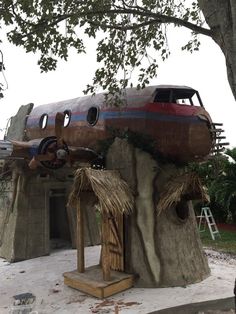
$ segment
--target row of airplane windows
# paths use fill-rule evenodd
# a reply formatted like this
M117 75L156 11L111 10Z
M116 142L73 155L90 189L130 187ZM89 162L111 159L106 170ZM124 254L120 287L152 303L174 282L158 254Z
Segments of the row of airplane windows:
M97 122L99 117L99 108L97 107L90 107L87 113L86 119L89 124L93 126L96 125ZM64 113L64 121L63 125L65 129L67 127L70 125L72 114L70 110L65 110ZM40 117L39 122L39 127L42 129L46 129L46 128L48 124L48 114L45 113Z

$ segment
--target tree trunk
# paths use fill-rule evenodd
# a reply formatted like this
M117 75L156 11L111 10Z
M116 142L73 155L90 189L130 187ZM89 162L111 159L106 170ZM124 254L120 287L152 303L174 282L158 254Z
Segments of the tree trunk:
M230 84L233 94L236 100L236 2L233 0L216 1L214 0L198 0L199 5L209 26L213 33L212 37L214 41L218 44L224 54L226 61L228 80Z
M145 287L184 286L188 284L200 281L209 275L209 269L201 244L197 229L195 215L190 201L183 209L186 214L186 218L174 208L164 210L158 215L156 209L159 197L165 183L170 180L170 177L177 174L179 169L172 164L162 164L158 163L148 154L138 149L136 149L124 140L116 139L109 151L107 157L107 168L119 170L123 178L129 183L135 194L135 207L133 213L125 218L125 232L124 236L125 240L124 248L125 262L125 271L133 273L137 275L136 286Z

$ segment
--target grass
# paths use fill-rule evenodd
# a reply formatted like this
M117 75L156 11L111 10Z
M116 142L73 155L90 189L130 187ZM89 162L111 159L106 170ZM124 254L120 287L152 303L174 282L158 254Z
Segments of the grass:
M213 249L221 252L228 253L236 255L236 232L227 231L223 230L220 230L220 234L221 238L219 238L216 234L216 236L215 240L212 240L209 230L204 231L206 232L201 232L200 234L202 242L204 247L212 248Z

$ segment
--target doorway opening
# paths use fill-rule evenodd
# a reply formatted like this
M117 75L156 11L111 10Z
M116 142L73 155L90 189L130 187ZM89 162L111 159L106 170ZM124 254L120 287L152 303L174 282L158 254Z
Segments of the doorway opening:
M50 246L50 250L69 248L73 247L72 246L71 236L69 222L66 205L66 189L50 189L49 208L49 228Z

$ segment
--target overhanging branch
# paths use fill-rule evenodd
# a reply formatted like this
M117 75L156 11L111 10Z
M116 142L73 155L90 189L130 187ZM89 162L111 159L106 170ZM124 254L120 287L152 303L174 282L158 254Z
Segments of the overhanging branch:
M182 26L191 30L196 33L202 34L208 36L212 37L212 32L211 30L197 25L174 16L169 16L158 13L155 13L148 11L126 8L118 8L120 9L108 10L99 10L82 12L70 13L72 14L56 15L54 18L50 17L51 24L44 18L44 20L34 24L30 22L29 25L35 29L26 34L22 35L22 38L26 37L37 31L38 28L44 25L48 28L52 27L64 20L74 17L73 18L77 17L78 19L82 18L86 19L88 23L103 27L111 29L130 30L136 29L148 25L158 23L162 23L173 24L178 26ZM148 20L142 23L134 23L129 25L100 23L91 21L91 17L114 16L119 15L132 15L138 17L146 17Z

